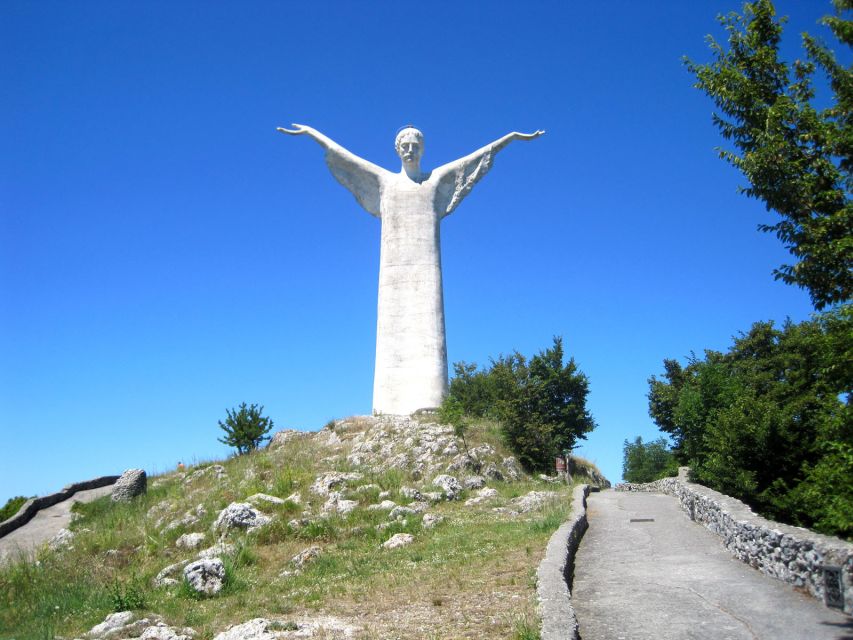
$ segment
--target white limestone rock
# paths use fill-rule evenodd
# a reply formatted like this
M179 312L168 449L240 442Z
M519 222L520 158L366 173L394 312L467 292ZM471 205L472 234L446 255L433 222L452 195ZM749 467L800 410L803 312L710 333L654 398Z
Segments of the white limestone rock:
M322 616L311 619L277 621L261 618L253 619L241 624L233 626L215 636L213 640L282 640L290 638L322 638L326 640L347 640L357 637L360 628L330 616Z
M412 534L404 533L397 533L382 544L382 547L386 549L393 549L408 545L414 541L414 537Z
M283 505L287 501L278 497L263 493L257 493L247 498L246 502L256 505L270 504L273 505Z
M439 515L433 514L425 514L422 521L422 525L425 529L429 529L433 528L444 520L444 517Z
M341 515L345 515L353 511L359 505L358 501L343 499L342 494L338 492L330 492L328 500L324 504L321 511L325 514L337 513Z
M195 631L189 628L178 630L162 622L146 627L139 637L139 640L190 640L195 636Z
M390 511L389 515L389 519L394 520L402 520L410 516L418 515L416 514L420 513L416 510L406 506L398 506Z
M499 494L495 489L486 487L478 491L476 497L472 497L465 501L465 506L475 506L493 499Z
M327 496L334 490L344 486L348 483L357 481L362 479L362 474L355 472L343 473L345 472L327 472L317 477L314 483L310 486L310 491L321 496Z
M198 524L202 516L206 515L206 511L202 505L198 505L195 510L189 510L183 514L183 516L166 524L163 531L166 532L181 528L187 528Z
M65 528L62 528L49 540L47 544L50 549L54 551L69 550L73 549L73 542L75 535L73 532Z
M247 503L243 503L236 502L230 504L220 512L213 526L214 531L225 534L234 529L241 529L251 532L271 522L271 518L260 512L251 505Z
M522 471L520 465L514 457L510 456L503 459L502 463L504 476L511 481L517 481L521 479L522 475Z
M185 560L177 563L171 564L162 569L153 580L153 586L157 588L162 587L171 586L179 584L179 580L174 577L190 562Z
M184 480L184 484L189 484L201 478L212 475L215 480L221 480L228 476L224 466L218 464L214 464L194 471L186 476Z
M464 479L462 483L464 488L467 490L471 490L480 489L485 486L485 478L479 475L473 475L475 476L470 476Z
M381 503L369 505L367 508L369 510L384 510L389 511L393 509L398 506L396 503L391 500L383 500Z
M236 554L237 549L236 545L229 543L220 541L210 547L200 551L197 555L197 558L202 559L211 559L216 557L233 556Z
M181 535L175 542L175 546L179 548L190 549L190 550L197 549L203 542L205 538L205 534L196 532L194 533L189 533Z
M120 629L131 623L135 619L135 614L131 611L123 611L110 614L100 623L94 626L90 631L85 634L88 638L103 638L112 631Z
M418 489L406 486L400 488L400 494L406 498L410 500L416 500L418 501L423 499L423 495Z
M512 502L520 513L525 513L540 509L547 503L559 497L559 493L552 491L531 491L525 495L514 499Z
M274 449L282 446L293 440L297 439L308 434L304 432L291 429L285 429L280 431L279 431L273 435L268 445L268 449Z
M145 471L141 469L129 469L124 472L114 484L111 493L111 500L119 502L128 502L137 496L145 493L147 488L147 476Z
M195 561L187 565L184 569L184 578L192 589L198 593L209 596L214 595L220 592L224 586L225 574L224 564L220 558L215 557L210 559L203 559Z
M381 487L377 484L373 483L368 484L360 485L354 490L358 493L365 493L376 490L377 491L381 491Z
M448 500L454 500L458 498L462 490L462 486L457 479L453 476L445 474L434 477L432 483L437 487L441 488Z

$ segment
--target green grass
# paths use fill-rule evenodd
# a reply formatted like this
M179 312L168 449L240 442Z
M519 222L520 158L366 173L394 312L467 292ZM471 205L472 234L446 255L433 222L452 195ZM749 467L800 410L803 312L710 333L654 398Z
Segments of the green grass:
M427 510L445 518L431 530L421 527L421 515L390 523L387 512L361 508L378 500L379 491L391 491L391 499L404 504L398 490L405 485L423 487L425 483L400 470L353 469L345 460L346 443L336 461L321 462L330 452L310 438L296 438L280 449L259 451L222 461L228 477L218 482L210 473L188 484L176 473L149 480L149 492L130 503L113 503L108 497L76 507L74 548L60 553L40 551L37 564L21 560L0 568L0 638L78 637L114 610L126 608L162 615L170 625L194 627L198 640L208 640L229 625L260 616L286 621L315 613L370 621L367 639L379 629L413 638L493 637L526 640L538 637L533 576L551 533L568 518L571 488L527 478L519 482L488 482L499 491L495 500L476 507L465 507L464 499L436 504ZM151 581L165 565L195 557L195 552L176 548L175 539L188 531L206 532L205 547L216 542L211 527L221 507L260 491L284 498L298 491L304 502L261 507L274 521L254 534L230 534L229 541L237 544L236 554L226 559L226 587L215 597L199 598L184 585L154 589ZM309 509L315 516L326 499L307 491L317 474L334 469L364 473L359 485L374 484L379 486L359 493L351 488L344 493L362 505L347 516L312 517L308 526L294 527L287 523ZM532 490L560 491L563 498L535 512L513 517L492 510ZM491 443L499 459L507 455L490 424L481 424L468 431L469 446ZM293 569L290 559L315 543L323 551L297 575L282 577L280 572ZM155 523L179 518L200 504L207 510L198 523L165 531ZM386 627L403 613L433 630L420 633ZM395 533L414 534L414 544L386 551L380 545ZM207 465L187 469L188 474ZM353 435L340 431L342 439Z

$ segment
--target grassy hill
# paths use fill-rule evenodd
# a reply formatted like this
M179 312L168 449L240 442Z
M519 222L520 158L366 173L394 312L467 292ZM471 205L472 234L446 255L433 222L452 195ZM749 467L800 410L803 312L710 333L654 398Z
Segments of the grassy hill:
M470 427L467 450L450 428L427 421L362 417L336 421L316 433L280 432L267 449L149 479L148 492L129 503L114 503L107 497L75 508L78 516L72 525L73 538L56 550L42 549L34 562L24 558L0 568L0 638L78 638L113 611L134 610L138 618L155 614L174 628L191 627L196 639L212 639L232 626L258 617L273 620L279 637L299 637L312 621L317 628L313 637L396 638L538 638L534 574L551 533L568 517L571 487L524 475L501 443L496 427L486 422ZM224 588L214 596L199 596L183 579L182 566L209 547L225 566ZM248 501L272 520L254 530L214 531L214 522L228 504ZM432 483L440 474L450 474L464 486L456 494ZM393 550L382 546L396 534L411 534L411 543Z

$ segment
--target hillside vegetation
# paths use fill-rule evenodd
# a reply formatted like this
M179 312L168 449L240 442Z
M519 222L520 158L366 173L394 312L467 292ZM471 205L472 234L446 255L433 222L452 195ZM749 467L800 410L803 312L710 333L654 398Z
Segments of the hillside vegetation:
M495 424L475 422L466 429L467 454L451 427L418 420L362 417L336 421L318 432L279 431L267 449L149 479L148 492L128 503L115 503L108 497L77 507L71 532L38 553L35 563L24 558L0 568L0 638L79 638L113 611L133 610L133 618L163 621L142 634L143 639L250 637L230 627L263 617L262 628L253 638L538 638L534 575L550 534L568 517L571 486L526 475L503 447ZM225 585L214 595L199 595L183 576L183 567L201 554L222 559ZM254 528L223 527L221 513L232 503L252 504L259 515ZM386 548L392 538L403 546Z

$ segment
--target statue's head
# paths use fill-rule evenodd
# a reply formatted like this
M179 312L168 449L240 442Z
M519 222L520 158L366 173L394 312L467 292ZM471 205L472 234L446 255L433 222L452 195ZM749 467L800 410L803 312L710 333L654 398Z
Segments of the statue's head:
M396 137L395 144L396 152L403 162L407 164L412 163L418 164L423 153L424 147L422 132L411 126L407 126L400 130Z

